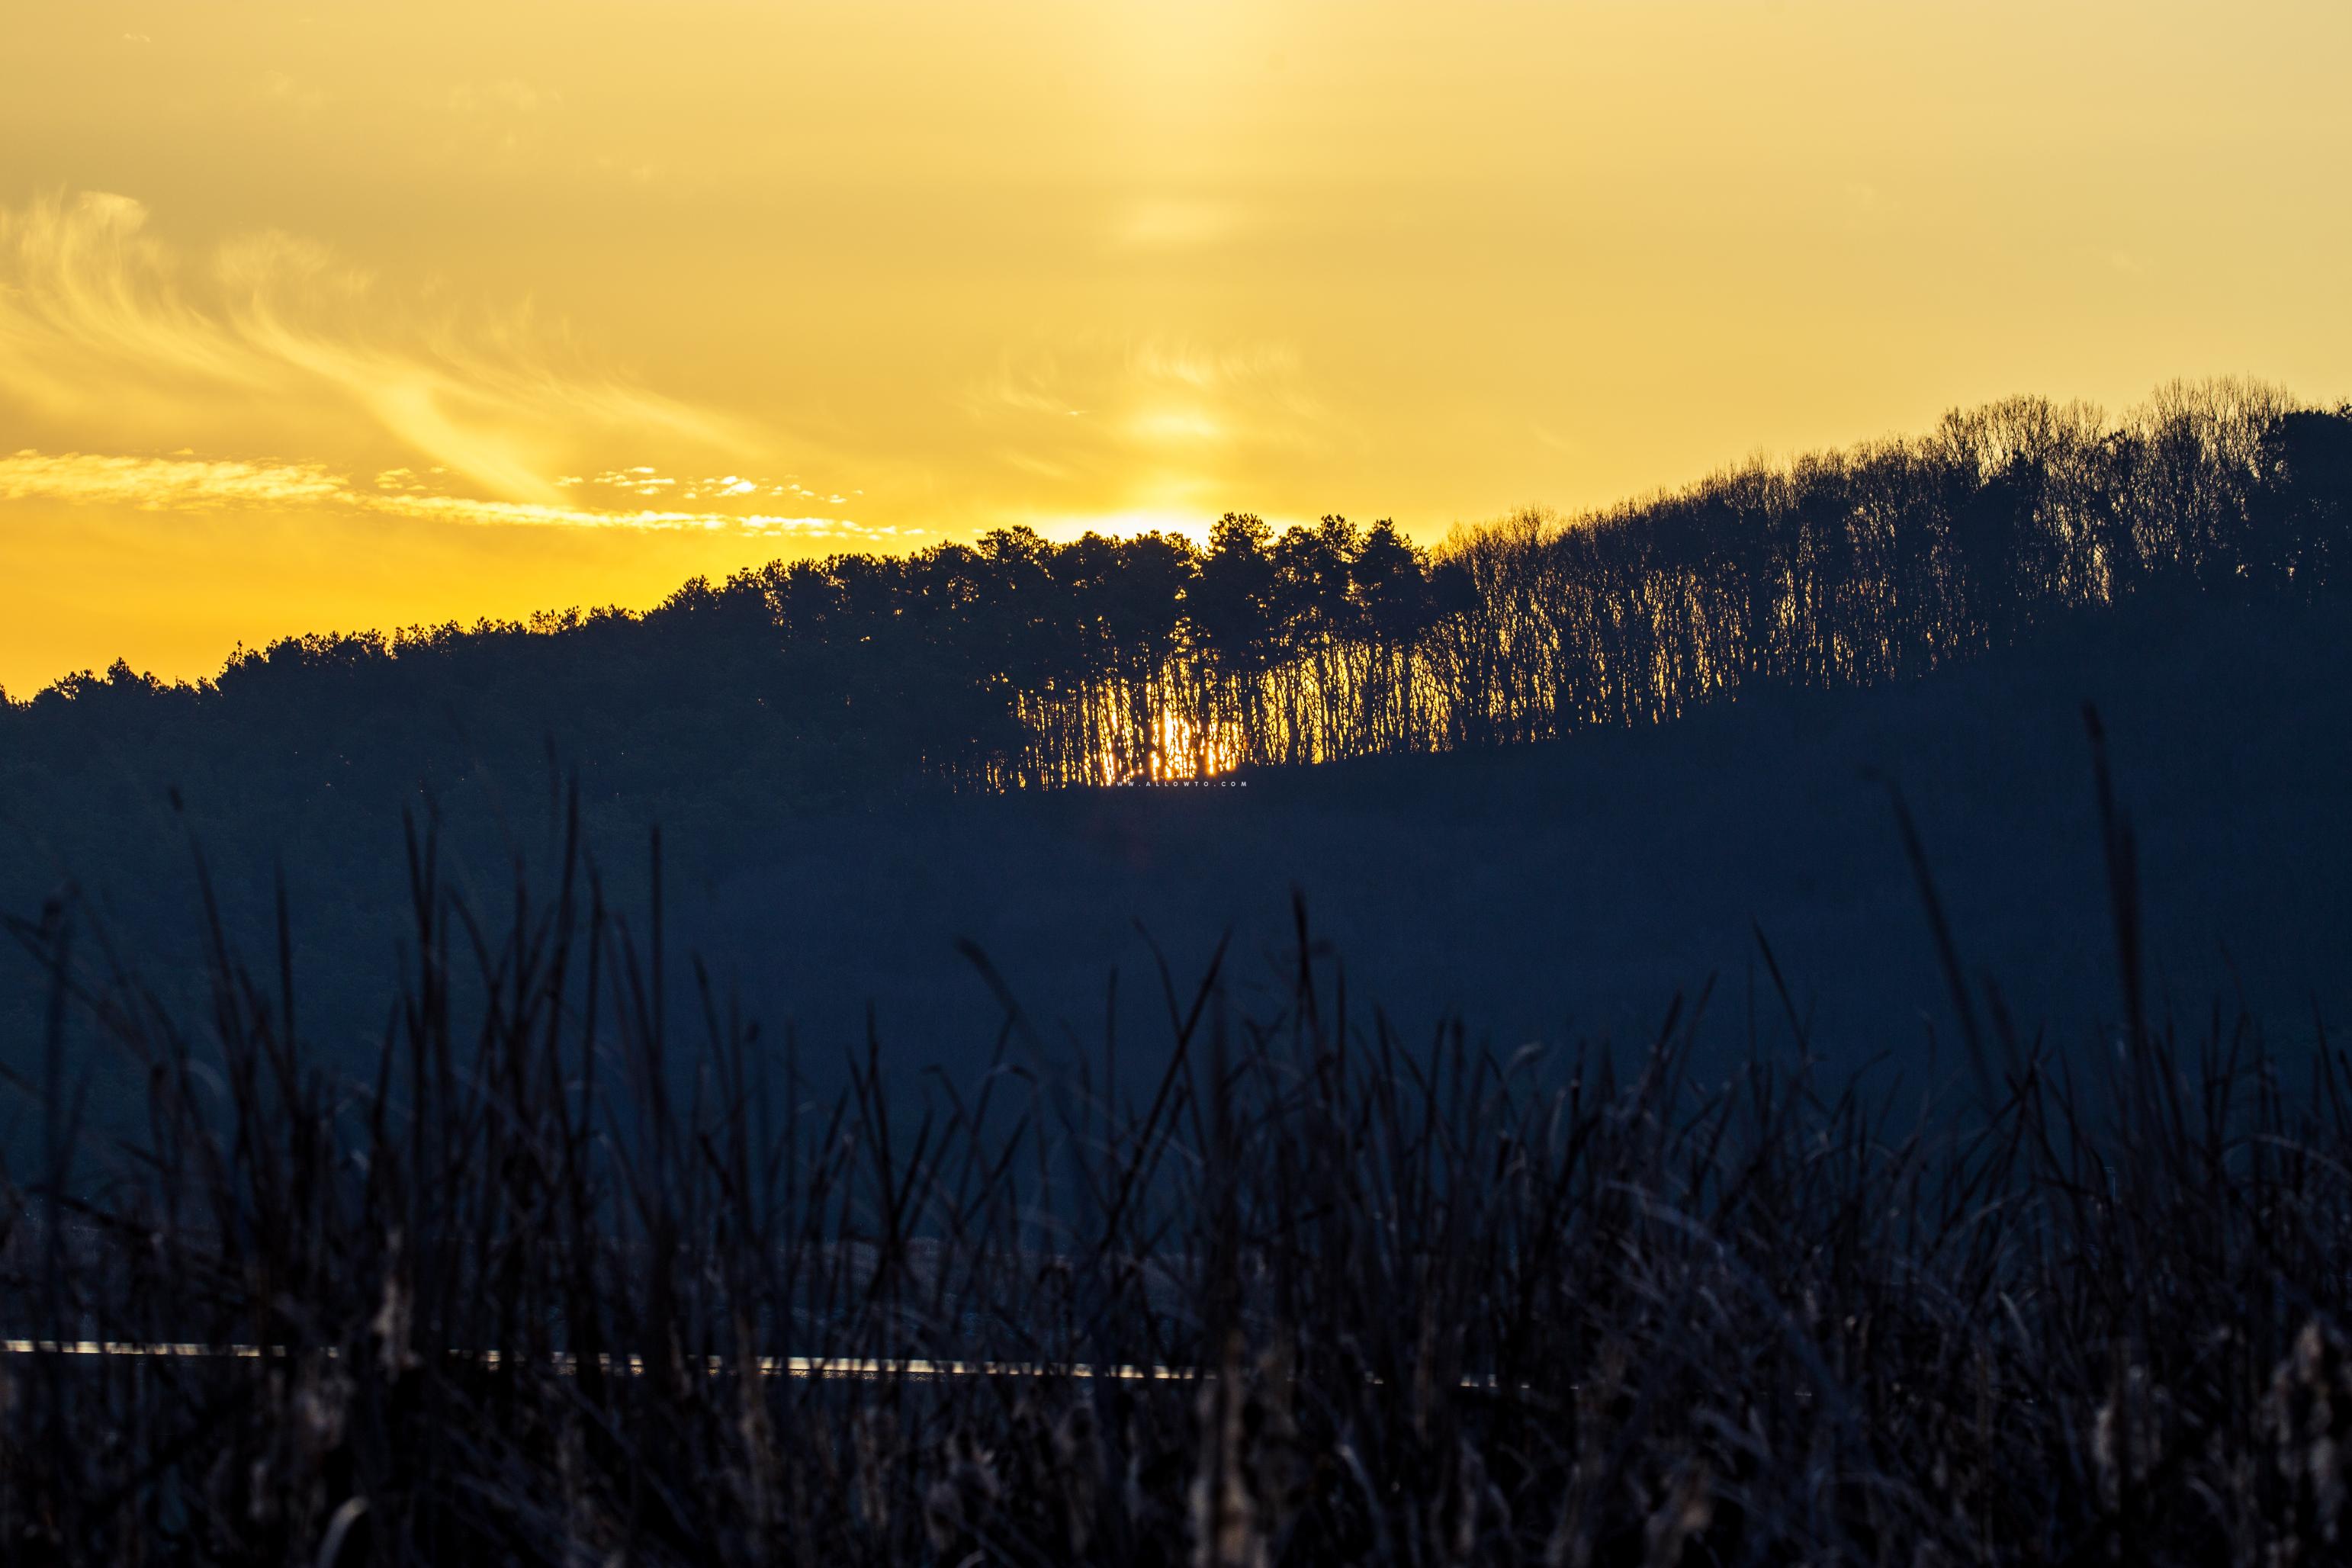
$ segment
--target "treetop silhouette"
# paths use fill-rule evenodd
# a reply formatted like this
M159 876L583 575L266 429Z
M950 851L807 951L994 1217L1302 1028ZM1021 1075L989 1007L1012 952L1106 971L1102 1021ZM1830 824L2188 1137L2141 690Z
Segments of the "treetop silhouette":
M236 653L214 680L169 686L118 662L0 708L18 781L132 753L198 775L268 757L322 788L461 780L486 752L535 751L550 739L595 763L619 794L665 792L670 775L735 776L745 793L815 800L915 784L1003 790L1192 777L1244 767L1537 741L1594 726L1662 721L1758 681L1826 688L1906 679L2020 637L2050 618L2158 593L2311 595L2344 574L2352 491L2352 410L2300 407L2258 383L2171 384L2118 424L2083 405L2021 397L1949 415L1927 435L1728 470L1693 487L1568 520L1530 510L1421 549L1384 519L1366 528L1337 515L1278 532L1255 514L1225 513L1201 545L1166 532L1055 543L1024 527L900 555L838 554L689 581L651 611L548 611L521 621L304 636Z

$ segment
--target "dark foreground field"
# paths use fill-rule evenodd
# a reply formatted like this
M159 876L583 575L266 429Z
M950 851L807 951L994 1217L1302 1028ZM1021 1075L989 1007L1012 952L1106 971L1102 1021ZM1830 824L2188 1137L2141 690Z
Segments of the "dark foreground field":
M198 960L151 992L84 908L16 927L33 1030L16 1050L0 1253L0 1531L11 1562L1122 1563L2308 1563L2338 1559L2352 1409L2352 1075L2329 1035L2347 982L2341 639L2326 610L2109 622L1910 689L1764 699L1668 729L1511 752L1253 776L1246 790L999 798L774 833L713 876L682 853L651 904L558 852L516 889L415 838L373 906L404 952L375 1047L311 1006L293 932L187 924ZM1927 896L1886 784L1898 780L1939 897ZM2101 700L2113 794L2105 797L2083 698ZM252 1355L103 1353L172 1342ZM1258 911L1220 949L1224 910Z
M1937 1099L1813 1068L1793 999L1768 988L1759 1056L1733 1076L1696 1072L1687 1003L1621 1057L1397 1039L1307 943L1286 996L1246 1008L1214 963L1157 993L1159 1071L1137 1071L1112 1039L1058 1068L1017 1016L999 1013L999 1065L918 1099L882 1091L871 1055L840 1100L810 1094L790 1051L673 991L648 925L594 907L580 881L542 887L508 926L450 898L421 846L405 999L372 1078L339 1080L298 1045L301 998L277 964L215 953L215 995L200 1021L112 981L63 923L18 932L48 965L52 1019L30 1141L0 1207L0 1301L22 1346L0 1362L0 1524L11 1562L1118 1563L2311 1563L2340 1554L2352 1347L2339 1331L2352 1275L2352 1107L2343 1056L2316 1039L2283 1069L2258 1019L2231 1008L2168 1016L2145 979L2128 825L2095 809L2089 833L2111 906L2078 940L2108 952L2114 1026L2040 1044L2018 1031L1995 991L1950 970L1955 1079ZM144 1064L146 1124L120 1150L79 1149L71 1043Z

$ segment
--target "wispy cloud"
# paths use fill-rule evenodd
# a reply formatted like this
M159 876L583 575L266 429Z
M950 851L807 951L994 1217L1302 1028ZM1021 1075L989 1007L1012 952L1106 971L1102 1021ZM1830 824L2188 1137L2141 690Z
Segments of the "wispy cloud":
M317 465L68 453L52 455L28 449L0 459L0 500L54 499L82 504L107 504L149 510L341 500L350 494L346 482Z
M379 474L373 488L362 486L317 464L217 459L179 455L167 457L43 452L28 448L0 458L0 501L39 500L159 511L201 511L244 506L320 505L363 512L463 525L669 531L731 531L750 535L799 535L817 538L880 539L898 531L835 515L789 515L773 511L643 508L607 508L475 498L439 490L432 476L397 468Z
M1116 247L1149 250L1187 249L1215 245L1234 236L1245 226L1245 214L1235 203L1180 196L1151 196L1126 203L1116 211L1108 229Z
M1041 496L1113 489L1120 514L1160 520L1222 504L1248 473L1272 457L1289 461L1355 444L1352 435L1308 389L1308 375L1297 350L1285 342L1205 342L1187 337L1153 336L1116 342L1085 343L1001 360L992 373L967 388L966 414L998 436L997 458L1006 468L1048 486Z
M115 441L150 437L175 445L221 418L224 399L232 399L242 430L305 432L310 440L393 444L507 500L557 506L562 499L551 480L565 455L615 437L675 440L725 453L755 449L753 435L725 417L592 369L561 334L544 328L526 307L460 317L390 296L370 275L315 244L277 232L250 236L195 258L149 235L147 208L129 196L89 192L0 211L0 400Z
M453 84L442 92L439 102L451 113L463 116L491 112L528 115L562 102L561 92L527 80L510 78L484 82L465 81Z
M750 504L757 497L798 498L799 501L846 505L848 497L804 485L795 474L779 479L730 474L682 477L666 474L646 464L622 469L610 469L590 476L572 475L558 477L553 483L574 495L604 493L609 495L684 501L705 500L725 505ZM407 476L408 470L394 470L397 475ZM380 476L379 484L393 475Z
M282 72L274 71L262 78L254 95L261 102L300 118L313 117L330 102L331 97L327 90L314 83L308 83Z
M1236 446L1313 447L1335 433L1328 410L1306 390L1306 375L1297 352L1286 343L1208 344L1183 338L1151 337L1117 344L1003 358L993 374L972 385L964 402L968 413L986 422L1021 424L1031 439L1070 453L1085 448L1156 449L1210 442Z

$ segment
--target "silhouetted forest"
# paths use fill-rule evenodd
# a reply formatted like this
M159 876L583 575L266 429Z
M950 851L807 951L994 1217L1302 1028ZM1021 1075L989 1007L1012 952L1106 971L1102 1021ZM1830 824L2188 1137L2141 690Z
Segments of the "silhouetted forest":
M397 871L401 813L432 806L456 863L489 886L553 828L558 777L578 771L583 829L615 899L644 897L645 826L662 824L678 883L720 924L697 940L734 952L795 1015L856 1008L883 986L892 1021L947 1030L970 982L937 926L1017 943L1020 962L1118 963L1074 932L1142 919L1187 947L1234 919L1251 866L1321 891L1356 886L1343 868L1373 853L1391 871L1339 898L1369 904L1358 946L1414 931L1463 868L1508 861L1587 878L1618 830L1672 858L1680 942L1723 907L1745 919L1777 884L1717 840L1768 821L1813 845L1835 828L1825 772L1748 754L1770 739L1707 740L1678 764L1612 753L1505 787L1493 777L1407 775L1416 755L1580 734L1584 750L1736 693L1840 691L1999 662L1973 657L2008 646L2030 667L2063 622L2166 641L2176 606L2213 621L2188 660L2133 656L2123 666L2173 673L2120 681L2053 653L2058 715L2093 691L2132 719L2126 750L2203 744L2159 728L2161 680L2196 714L2275 712L2319 711L2272 688L2321 678L2352 524L2352 411L2299 408L2257 385L2171 387L2120 422L2031 399L1950 416L1926 437L1729 473L1684 491L1564 521L1527 514L1419 550L1390 527L1330 521L1278 535L1245 515L1221 520L1205 549L1167 535L1054 544L1017 530L906 556L844 555L688 584L653 612L551 613L527 623L309 637L237 654L214 681L166 686L117 664L0 710L0 910L25 914L79 887L166 990L201 991L204 959L184 932L194 841L231 930L268 931L282 876L318 1007L361 1029L388 973L391 910L371 893ZM2078 759L2014 698L1954 693L1896 726L1920 745L1965 732L2034 776L2070 780ZM1037 786L1253 770L1263 810L1184 827L1094 791L1077 817ZM1476 902L1519 937L1479 926L1478 951L1608 944L1585 917L1517 882ZM1671 812L1621 809L1573 783L1591 766L1696 791ZM1259 765L1350 759L1379 772L1290 801ZM1489 827L1442 830L1436 801L1462 793L1517 801ZM2247 647L2242 627L2266 618L2297 626L2295 674ZM1480 1012L1551 1019L1551 993L1503 995L1481 980ZM0 1037L26 1039L38 1016L30 991L0 986ZM2189 858L2202 869L2252 862L2211 836ZM1653 931L1656 966L1717 962ZM821 952L848 995L815 994L803 973ZM1149 868L1160 853L1199 863L1198 889ZM1948 759L1931 773L1965 795L1979 771ZM2287 777L2233 785L2284 810ZM981 810L1034 796L1051 822ZM1400 839L1448 847L1398 868ZM1475 953L1442 948L1467 984ZM1629 905L1604 930L1640 928Z
M844 556L690 584L654 612L282 641L183 687L114 668L0 710L0 1531L42 1562L166 1554L194 1561L1094 1562L2335 1561L2342 1542L2352 1061L2341 1049L2352 858L2343 823L2352 418L2230 383L2169 390L2120 424L2031 400L1952 416L1927 437L1765 468L1570 521L1527 514L1419 551L1391 528L1222 519L1204 550L1166 536L1055 545L1018 531L902 558ZM1253 769L1246 793L1052 789ZM1250 926L1288 881L1279 939Z
M2307 595L2339 578L2352 550L2352 409L2303 409L2258 384L2169 386L2117 425L2084 407L2024 397L1948 416L1929 435L1728 472L1684 490L1564 521L1532 510L1421 550L1385 521L1364 528L1337 515L1279 533L1248 513L1219 519L1204 549L1166 533L1053 543L1023 528L904 555L840 554L688 582L654 610L543 613L526 621L301 637L235 655L215 681L167 686L126 667L77 675L5 711L9 791L134 760L134 773L272 795L459 788L480 762L531 757L548 740L596 764L598 791L676 820L701 811L812 803L920 784L992 791L1201 776L1243 767L1508 743L1668 719L1757 681L1826 689L1906 679L2009 642L2053 616L2161 592Z

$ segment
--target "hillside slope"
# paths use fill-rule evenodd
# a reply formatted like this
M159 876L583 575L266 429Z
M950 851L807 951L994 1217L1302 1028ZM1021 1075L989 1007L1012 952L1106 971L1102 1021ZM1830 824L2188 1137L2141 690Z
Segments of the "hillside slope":
M1848 1064L1882 1053L1924 1068L1930 1022L1947 1043L1937 1071L1955 1066L1942 982L1883 780L1895 779L1911 803L1970 973L1996 975L2019 1018L2070 1039L2119 1012L2082 702L2099 704L2140 848L2154 971L2189 1017L2242 985L2277 1033L2298 1038L2352 1012L2352 833L2344 808L2352 747L2342 605L2235 609L2206 602L2084 617L1995 658L1910 684L1832 693L1764 690L1664 726L1586 733L1560 743L1254 773L1235 788L1081 790L947 798L811 818L749 814L667 836L668 952L698 954L773 1038L790 1023L819 1070L865 1050L868 1002L892 1076L908 1082L929 1062L967 1070L989 1058L1002 1015L961 942L983 949L1028 1014L1044 1049L1099 1058L1114 970L1122 1070L1141 1073L1170 1035L1152 942L1189 989L1230 927L1225 978L1241 1007L1267 1012L1289 989L1294 889L1360 1008L1376 1000L1409 1036L1454 1016L1500 1047L1580 1035L1646 1039L1675 995L1717 982L1705 1028L1728 1049L1746 1045L1751 1008L1765 1048L1791 1048L1749 922L1766 932L1823 1057ZM367 1061L383 1032L406 905L401 824L379 810L340 822L330 863L288 865L304 1034L342 1060ZM187 1006L204 997L195 880L159 802L136 863L89 890L128 959ZM542 865L550 796L545 777L507 779L447 805L447 881L487 903L507 896L514 842ZM270 862L243 850L214 857L231 938L257 960L272 952ZM0 1032L19 1071L33 1063L40 981L13 951L0 964ZM607 832L596 847L615 907L642 910L645 840ZM25 858L13 870L20 889L49 874ZM96 1062L102 1103L120 1067Z
M796 1018L814 1039L856 1042L867 998L895 1057L965 1059L988 1046L995 1020L986 986L955 944L979 943L1050 1039L1099 1041L1112 969L1129 1051L1167 1034L1148 930L1185 983L1231 925L1235 992L1269 1005L1288 985L1293 888L1349 973L1351 989L1417 1032L1453 1010L1501 1044L1580 1032L1641 1037L1676 994L1717 977L1710 1015L1718 1037L1743 1039L1752 977L1765 1037L1787 1040L1749 924L1764 930L1825 1054L1916 1056L1945 992L1882 776L1898 783L1917 820L1967 963L1997 978L2019 1018L2072 1035L2118 1011L2084 702L2096 702L2110 731L2120 794L2137 831L2155 972L2191 1016L2236 985L2290 1033L2352 1002L2352 830L2343 811L2352 748L2341 611L2326 605L2293 612L2141 610L2049 633L2031 647L1908 687L1831 694L1772 691L1667 726L1507 751L1261 773L1234 790L1095 791L952 802L909 816L837 820L770 838L745 867L702 879L684 934L717 959L762 1016Z

